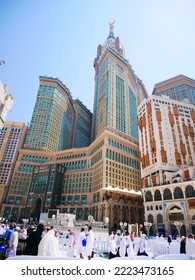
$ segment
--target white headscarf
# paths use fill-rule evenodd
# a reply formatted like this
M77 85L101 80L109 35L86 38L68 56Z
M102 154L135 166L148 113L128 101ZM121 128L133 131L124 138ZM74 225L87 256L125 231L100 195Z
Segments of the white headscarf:
M117 247L116 243L114 239L114 235L112 233L109 237L108 244L109 248L111 252L111 253L115 255L117 252Z
M147 238L146 234L142 234L141 237L139 244L139 248L141 254L142 253L145 251L146 253L147 249Z
M61 256L60 250L59 247L59 242L56 236L55 235L55 231L53 230L49 230L44 236L41 240L38 247L38 256Z

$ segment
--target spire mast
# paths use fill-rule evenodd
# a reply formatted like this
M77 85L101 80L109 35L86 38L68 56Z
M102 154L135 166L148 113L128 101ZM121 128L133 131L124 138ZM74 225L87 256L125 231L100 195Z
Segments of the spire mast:
M115 20L109 22L110 32L109 37L114 37L114 33L113 30L114 28Z

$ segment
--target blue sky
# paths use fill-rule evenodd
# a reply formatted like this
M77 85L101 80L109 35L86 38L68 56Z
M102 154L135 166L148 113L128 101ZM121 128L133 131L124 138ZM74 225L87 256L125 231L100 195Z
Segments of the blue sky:
M188 76L195 80L195 38L194 34L195 20L195 0L189 0L68 0L0 0L0 60L5 60L6 64L0 66L0 81L11 86L11 92L14 96L14 107L5 120L12 121L30 122L39 85L39 75L58 77L69 89L74 99L79 98L92 112L94 91L94 73L93 62L96 55L98 44L103 44L109 33L109 21L115 19L114 34L119 37L126 51L126 56L135 73L143 82L150 95L155 84L180 74Z

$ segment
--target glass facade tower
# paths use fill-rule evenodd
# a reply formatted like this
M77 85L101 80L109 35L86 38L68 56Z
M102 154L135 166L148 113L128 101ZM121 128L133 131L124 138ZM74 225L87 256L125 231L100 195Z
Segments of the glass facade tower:
M67 149L71 147L72 129L74 121L74 111L72 99L69 90L64 86L60 80L56 78L46 77L40 76L40 84L34 109L29 129L27 135L25 143L24 148L28 149L41 150L46 150L54 152L61 150Z
M108 127L121 132L135 139L138 139L137 118L137 106L142 99L147 96L146 90L141 82L134 73L125 55L125 51L118 37L116 39L113 32L113 23L110 23L110 33L107 39L103 45L99 45L97 51L97 56L94 61L95 75L95 90L94 99L93 118L92 139L95 139Z

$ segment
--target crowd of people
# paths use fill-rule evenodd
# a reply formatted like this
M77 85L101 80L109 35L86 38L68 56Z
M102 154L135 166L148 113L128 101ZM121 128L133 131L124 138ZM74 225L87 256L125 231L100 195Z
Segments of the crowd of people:
M139 256L143 255L148 256L149 256L149 243L148 236L145 234L141 234L141 235L138 242L135 242L135 239L133 234L126 231L125 233L117 233L113 234L113 232L109 237L109 242L108 240L109 248L109 259L111 259L117 257L132 257L136 255ZM173 240L171 235L170 235L166 238L162 235L158 235L158 234L154 237L153 238L154 246L161 243L165 243L169 244L167 246L171 244L171 242L179 242L180 255L181 254L195 255L195 235L190 233L187 237L183 236L179 237L178 235L176 239L177 240Z
M80 233L76 236L73 230L69 229L65 233L55 230L53 226L49 227L46 227L42 224L38 224L37 228L27 228L23 225L19 227L13 222L8 225L2 224L0 227L0 236L3 240L2 246L6 248L5 257L12 257L16 256L19 240L23 240L24 245L25 243L24 249L22 252L23 255L41 256L49 256L58 257L62 256L62 250L60 250L60 242L63 249L67 249L67 254L69 258L75 258L77 254L82 260L86 257L89 261L92 257L93 253L93 247L95 238L94 233L91 226L88 227L88 232L86 233L84 228L81 228Z
M3 241L1 247L6 248L5 257L16 257L18 245L20 240L23 240L24 247L22 251L22 255L43 256L50 256L57 257L62 256L62 249L66 249L68 258L73 258L77 257L83 259L85 258L89 260L93 257L94 244L95 240L95 236L91 226L89 226L87 232L85 228L81 227L80 233L76 235L72 229L68 229L66 232L62 232L51 227L46 227L42 224L38 224L35 229L31 227L27 228L25 225L18 226L13 222L8 225L2 224L0 226L0 236ZM148 247L148 238L146 234L140 234L139 242L135 241L134 234L126 231L122 232L118 231L115 233L111 233L108 238L109 259L117 257L132 257L135 255L142 255L149 256ZM177 237L176 242L180 242L180 253L182 254L195 255L195 235L190 234L187 236ZM155 238L155 243L166 242L170 245L173 242L171 234L166 238L157 234Z

